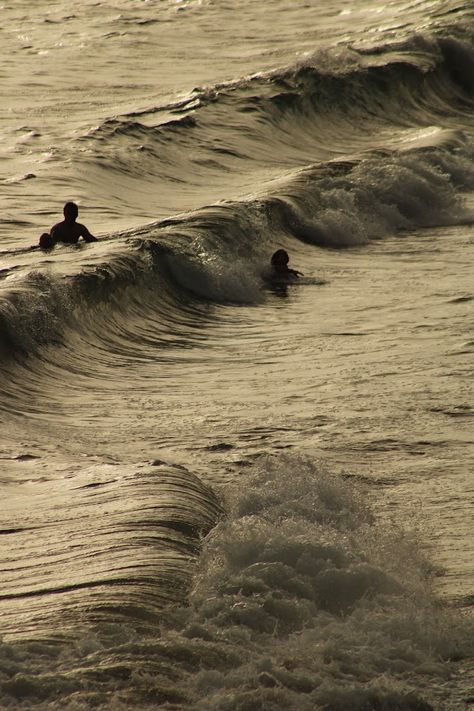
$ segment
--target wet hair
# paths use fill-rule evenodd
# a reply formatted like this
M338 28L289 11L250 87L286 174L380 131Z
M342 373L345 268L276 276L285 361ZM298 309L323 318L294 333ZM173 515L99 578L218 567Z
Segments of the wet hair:
M271 256L271 263L273 266L277 265L288 264L289 260L289 256L285 249L279 249Z
M50 249L54 246L54 242L50 234L48 233L44 233L40 236L39 243L39 247L42 249Z
M72 217L76 218L78 215L78 209L77 205L73 202L68 202L64 205L63 212L64 216L67 217Z

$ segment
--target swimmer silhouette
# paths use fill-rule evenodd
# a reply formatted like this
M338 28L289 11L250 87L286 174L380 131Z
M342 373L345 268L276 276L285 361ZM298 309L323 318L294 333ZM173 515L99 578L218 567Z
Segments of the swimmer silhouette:
M39 243L39 247L44 250L46 250L50 249L54 246L54 242L50 234L48 233L44 233L40 236Z
M303 276L302 273L288 267L289 256L285 249L279 249L271 256L271 268L272 266L271 278L276 279L287 279L291 280Z
M70 244L76 244L81 236L85 242L90 242L97 241L97 238L90 233L86 226L76 221L78 214L78 208L76 204L72 202L67 202L63 207L64 220L54 225L51 230L50 234L44 233L40 236L39 245L41 249L49 249L59 242Z

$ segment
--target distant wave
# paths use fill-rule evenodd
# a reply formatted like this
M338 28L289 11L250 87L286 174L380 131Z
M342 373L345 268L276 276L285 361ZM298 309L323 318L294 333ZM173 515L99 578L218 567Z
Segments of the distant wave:
M451 188L468 188L472 183L472 154L467 137L472 129L474 48L467 31L454 27L444 33L420 35L378 46L341 44L326 50L318 50L286 66L195 90L171 103L137 106L122 114L111 116L61 146L61 158L68 182L84 195L100 195L107 214L119 216L122 226L184 209L195 210L208 201L249 202L262 195L275 214L277 201L282 222L301 239L325 247L359 244L385 232L414 225L445 223L452 208L445 209ZM426 166L431 162L431 175L417 175L415 147ZM44 166L44 171L58 172L55 160ZM433 183L428 207L426 185ZM441 189L443 172L450 178ZM375 220L371 217L370 204L375 205ZM211 298L223 287L208 291ZM206 295L206 284L198 290Z
M471 112L474 98L474 49L467 39L454 36L416 36L402 42L368 48L344 46L328 51L320 50L293 65L214 86L195 89L190 96L168 105L145 107L108 119L81 137L80 160L95 160L110 170L140 175L166 176L167 180L178 180L201 169L225 171L239 159L271 162L267 152L274 145L278 164L296 167L312 156L316 160L324 157L324 147L330 146L333 154L347 150L349 129L353 138L359 132L362 149L365 135L374 141L374 132L380 131L384 122L402 129L436 124L438 119L457 118L463 111Z
M150 107L127 113L123 124L117 124L122 132L133 131L147 125L165 135L167 130L176 128L191 129L199 124L204 108L215 107L218 111L220 105L234 106L235 111L241 113L258 113L269 121L275 121L289 109L294 110L294 117L308 109L314 114L335 108L352 116L355 111L363 109L369 114L390 112L396 102L403 102L404 114L408 117L415 106L436 112L437 102L432 99L437 95L440 104L455 99L460 103L465 102L469 105L474 98L474 49L470 41L452 36L443 37L417 35L403 42L365 48L346 45L330 50L319 50L312 55L290 66L205 88L196 88L188 98L163 107Z

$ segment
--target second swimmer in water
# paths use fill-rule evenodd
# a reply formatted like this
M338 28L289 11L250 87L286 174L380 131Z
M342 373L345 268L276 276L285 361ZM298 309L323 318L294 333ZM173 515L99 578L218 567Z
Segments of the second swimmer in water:
M271 256L271 266L272 270L271 274L271 278L278 279L294 279L304 275L300 272L288 267L289 256L285 249L279 249Z

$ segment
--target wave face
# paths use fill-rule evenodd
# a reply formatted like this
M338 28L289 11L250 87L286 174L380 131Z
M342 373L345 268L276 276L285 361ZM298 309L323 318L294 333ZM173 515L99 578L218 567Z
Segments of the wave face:
M4 359L17 352L33 353L43 344L59 342L65 328L90 329L90 309L94 309L94 328L126 313L127 320L152 318L166 340L169 329L180 328L189 308L194 314L199 307L189 306L189 297L220 303L256 303L260 300L269 257L275 245L281 242L289 247L297 242L325 249L336 249L362 246L391 234L416 228L471 223L472 215L462 202L462 192L474 188L474 150L471 142L461 131L430 129L413 137L399 150L380 149L363 151L359 156L322 162L291 171L277 181L270 181L259 194L240 201L227 201L154 223L149 226L107 238L107 261L81 268L81 251L78 252L75 274L58 275L40 266L31 269L35 255L30 257L28 266L6 271L1 291L0 320Z
M0 706L15 709L282 709L460 711L469 703L473 652L472 597L472 408L470 403L474 164L474 26L470 3L314 3L252 2L86 3L78 14L66 3L5 5L5 89L10 112L0 116L0 132L5 142L3 192L6 208L0 224L0 479L5 501L0 520ZM98 242L39 251L36 237L58 219L58 206L73 198ZM287 249L301 278L290 284L272 280L269 259L277 248Z

